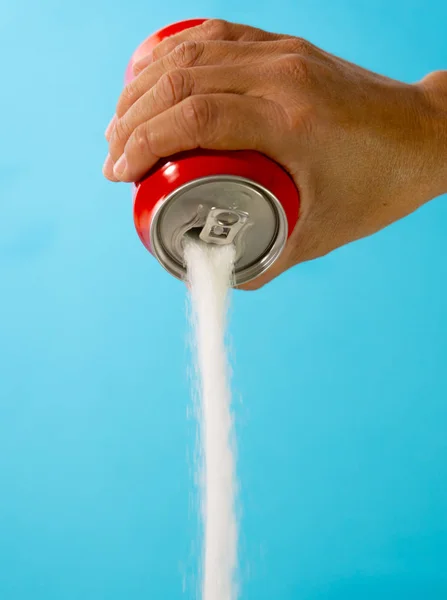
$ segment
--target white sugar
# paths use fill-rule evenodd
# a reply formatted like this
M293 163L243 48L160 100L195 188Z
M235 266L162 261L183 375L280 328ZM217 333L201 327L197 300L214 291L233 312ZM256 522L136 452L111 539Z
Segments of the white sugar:
M190 241L185 250L192 309L192 322L196 349L199 402L202 475L202 504L204 525L203 574L202 600L237 600L236 574L237 562L237 525L235 511L236 482L231 407L231 393L225 336L228 300L235 253L233 246L209 246Z

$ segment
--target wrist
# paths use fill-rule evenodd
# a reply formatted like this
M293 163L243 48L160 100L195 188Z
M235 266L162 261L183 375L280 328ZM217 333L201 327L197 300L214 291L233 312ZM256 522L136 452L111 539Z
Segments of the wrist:
M425 158L425 163L427 167L426 182L427 202L437 196L447 193L447 71L439 71L431 74L424 78L417 86L421 92L421 103L423 114L423 125L427 154Z

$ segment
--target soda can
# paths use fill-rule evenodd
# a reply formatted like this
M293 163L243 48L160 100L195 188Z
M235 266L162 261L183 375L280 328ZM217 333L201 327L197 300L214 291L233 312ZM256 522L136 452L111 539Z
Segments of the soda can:
M256 151L214 151L198 149L161 159L134 188L134 221L137 232L143 244L169 273L182 280L187 279L183 248L188 238L215 245L234 244L236 249L233 283L237 287L256 278L270 268L280 255L297 222L299 215L299 193L291 176L275 161ZM206 19L196 19L173 24L157 32L144 41L134 53L126 71L126 84L133 79L133 64L151 51L162 40L183 30L203 23Z

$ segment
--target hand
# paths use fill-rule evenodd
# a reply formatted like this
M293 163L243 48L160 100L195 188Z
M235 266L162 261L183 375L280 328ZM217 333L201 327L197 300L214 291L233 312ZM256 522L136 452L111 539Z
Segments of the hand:
M212 20L165 40L135 66L138 76L124 89L117 106L116 115L107 132L110 154L104 166L104 175L113 181L138 181L161 157L196 148L221 150L254 149L279 162L292 175L300 192L302 202L300 219L281 257L265 275L246 287L252 289L259 287L294 264L319 257L345 244L372 234L413 211L429 200L447 191L447 71L433 74L418 84L411 85L385 78L329 54L299 38L269 33L245 26Z

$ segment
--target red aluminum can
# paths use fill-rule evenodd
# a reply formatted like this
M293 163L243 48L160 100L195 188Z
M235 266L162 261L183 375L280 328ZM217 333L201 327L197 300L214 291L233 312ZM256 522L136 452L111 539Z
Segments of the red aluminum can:
M267 270L280 255L297 222L299 214L299 193L292 178L279 164L262 154L254 151L210 151L198 149L162 159L153 167L143 180L134 186L134 220L137 232L142 242L168 272L180 279L185 279L186 271L183 255L184 238L191 236L212 244L236 244L236 255L234 285L241 285L254 279ZM147 38L134 53L126 71L126 84L133 78L133 64L152 51L154 47L164 39L185 29L202 24L207 19L193 19L169 25Z

